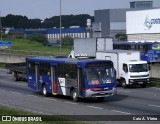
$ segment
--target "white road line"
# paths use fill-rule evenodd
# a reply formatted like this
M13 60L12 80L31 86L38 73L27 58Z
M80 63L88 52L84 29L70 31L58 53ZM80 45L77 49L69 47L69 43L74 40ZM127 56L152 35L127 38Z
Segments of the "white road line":
M1 91L6 92L7 90L0 89Z
M121 91L120 92L130 93L132 91L121 90L117 90L117 92Z
M37 97L39 96L27 94L27 96L36 97Z
M132 113L130 113L121 111L115 110L111 110L114 112L116 112L129 115L130 114Z
M160 108L160 106L156 105L149 105L147 106L154 107Z
M70 104L74 104L74 105L78 103L70 102L65 101L65 103Z
M10 93L19 94L21 95L22 93L11 91L9 91Z
M58 101L56 99L48 98L43 98L47 100Z
M160 90L160 88L156 87L152 87L150 88Z
M88 107L98 109L102 110L104 108L93 106L86 106Z
M9 84L13 85L14 84L14 85L23 86L27 86L27 83L22 82L20 85L20 83L13 83L15 82L9 83L9 82L4 80L5 84Z

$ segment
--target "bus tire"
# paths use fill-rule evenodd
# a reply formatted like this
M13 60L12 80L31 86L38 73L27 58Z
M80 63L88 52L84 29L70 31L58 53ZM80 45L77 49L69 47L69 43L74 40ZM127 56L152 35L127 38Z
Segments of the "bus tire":
M78 95L75 89L74 88L71 92L71 97L74 102L78 102Z
M42 92L43 96L47 97L48 95L47 89L45 84L43 84L42 87Z
M125 79L122 79L121 82L123 88L127 88L127 85Z

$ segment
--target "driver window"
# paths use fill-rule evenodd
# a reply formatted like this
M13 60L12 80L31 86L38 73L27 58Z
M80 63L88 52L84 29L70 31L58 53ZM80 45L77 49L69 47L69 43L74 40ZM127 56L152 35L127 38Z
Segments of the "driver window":
M124 72L128 72L128 69L127 64L123 64L123 68Z

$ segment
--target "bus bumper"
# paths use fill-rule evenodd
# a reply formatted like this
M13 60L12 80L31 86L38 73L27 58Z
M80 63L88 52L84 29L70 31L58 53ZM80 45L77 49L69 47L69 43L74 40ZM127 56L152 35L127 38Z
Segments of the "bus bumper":
M106 97L114 95L117 93L117 88L112 88L112 90L104 91L93 91L89 89L87 90L86 90L85 94L86 92L85 96L88 97Z

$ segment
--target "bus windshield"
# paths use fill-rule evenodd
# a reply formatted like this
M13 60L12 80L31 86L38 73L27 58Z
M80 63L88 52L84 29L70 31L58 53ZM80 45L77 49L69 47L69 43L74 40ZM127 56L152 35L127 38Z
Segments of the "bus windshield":
M114 73L113 68L87 68L86 71L86 77L89 85L93 85L106 84L112 83L114 79Z
M132 72L145 72L149 71L148 65L146 64L130 64L129 67L129 71Z

